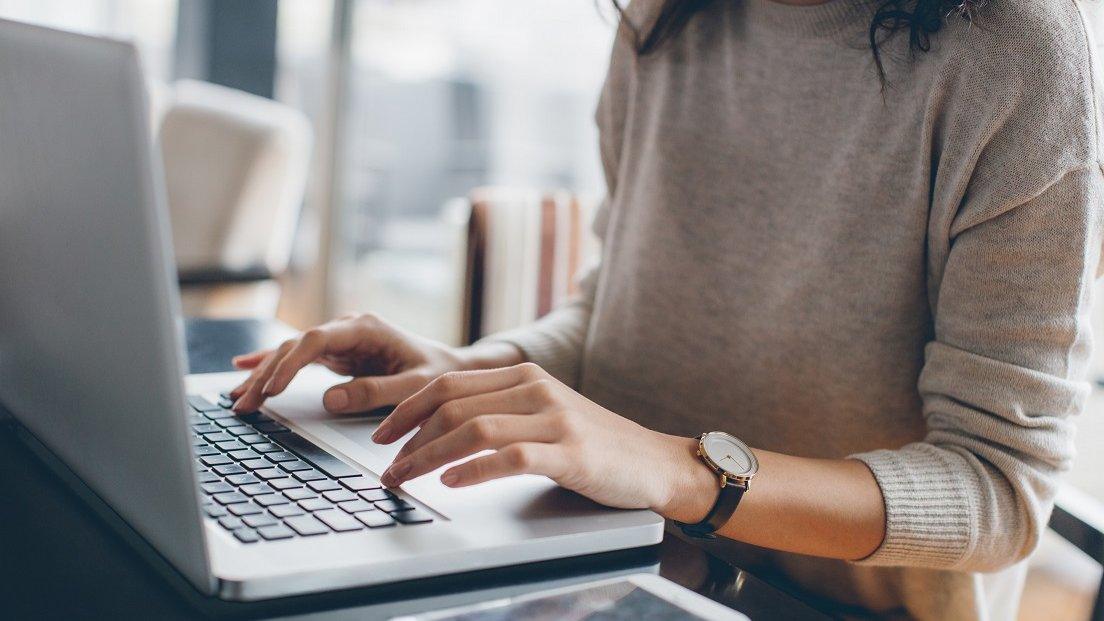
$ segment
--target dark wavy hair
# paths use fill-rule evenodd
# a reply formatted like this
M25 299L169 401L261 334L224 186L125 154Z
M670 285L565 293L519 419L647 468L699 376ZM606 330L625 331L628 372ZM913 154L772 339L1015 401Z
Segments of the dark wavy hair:
M977 12L987 0L883 0L875 11L868 29L868 42L884 89L886 74L880 46L890 37L907 31L910 53L927 52L930 48L932 35L939 31L947 19L954 17L973 22L977 20ZM621 17L622 24L631 37L638 54L645 55L657 50L667 41L675 36L695 14L710 4L714 0L664 0L654 25L647 32L642 32L625 17L624 8L618 0L612 0L616 10Z

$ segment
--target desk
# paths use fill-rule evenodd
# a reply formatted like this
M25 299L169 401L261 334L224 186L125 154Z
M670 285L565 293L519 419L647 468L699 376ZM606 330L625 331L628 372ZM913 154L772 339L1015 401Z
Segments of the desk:
M207 617L333 619L378 619L482 599L512 595L624 573L658 570L660 574L757 619L825 619L823 615L777 588L669 533L660 546L626 553L604 555L390 585L251 604L226 603L201 596L176 577L164 578L96 516L6 428L0 432L0 615L4 619L89 618L136 619L190 619ZM261 346L269 346L283 338L289 329L274 322L189 320L187 327L190 368L209 372L226 369L230 355Z

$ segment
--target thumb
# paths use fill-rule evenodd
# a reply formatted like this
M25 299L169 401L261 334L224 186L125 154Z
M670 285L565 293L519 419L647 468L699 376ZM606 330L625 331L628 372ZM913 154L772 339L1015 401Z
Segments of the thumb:
M366 411L389 405L396 405L425 386L427 382L422 374L412 370L393 375L361 377L335 386L326 391L323 397L323 404L326 410L332 413L353 413Z

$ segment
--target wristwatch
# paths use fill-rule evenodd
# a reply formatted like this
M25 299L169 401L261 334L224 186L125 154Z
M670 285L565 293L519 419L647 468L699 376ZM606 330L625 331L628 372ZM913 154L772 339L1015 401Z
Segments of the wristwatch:
M697 454L705 464L717 475L720 486L720 493L715 504L702 521L695 524L676 523L686 535L693 537L708 539L731 518L743 496L749 490L751 479L757 474L759 466L755 455L747 445L732 435L722 432L708 432L700 436Z

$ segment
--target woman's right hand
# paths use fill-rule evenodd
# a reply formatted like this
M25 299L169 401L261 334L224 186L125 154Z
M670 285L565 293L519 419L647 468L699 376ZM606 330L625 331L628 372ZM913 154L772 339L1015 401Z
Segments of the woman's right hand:
M332 387L324 393L323 404L332 413L360 412L398 403L418 391L438 376L451 371L512 365L524 361L520 351L510 344L497 343L465 348L454 348L407 332L371 314L345 317L313 328L285 342L275 349L255 352L235 357L232 362L238 369L252 369L250 376L229 394L235 401L233 408L236 412L252 412L269 397L280 394L303 367L315 361L341 375L354 376L352 380Z

